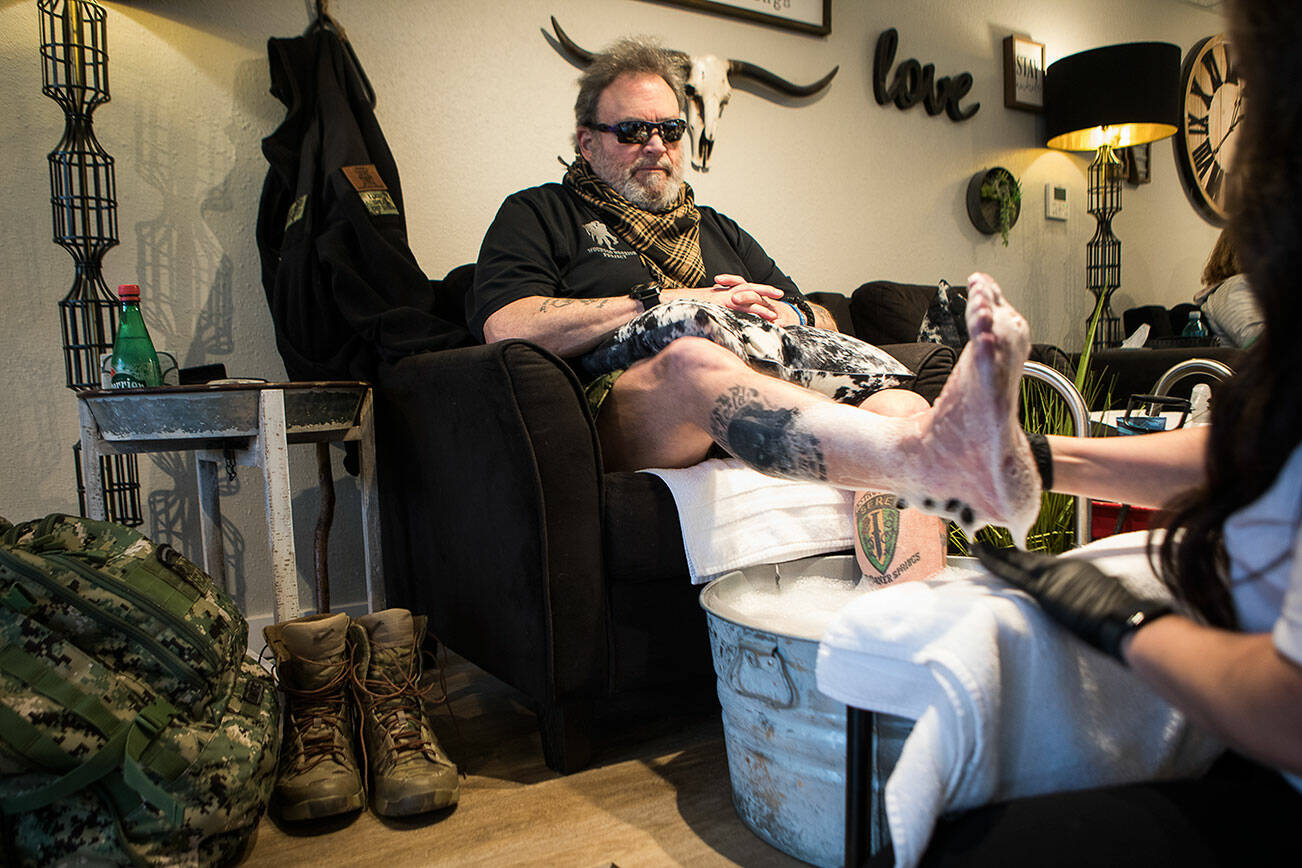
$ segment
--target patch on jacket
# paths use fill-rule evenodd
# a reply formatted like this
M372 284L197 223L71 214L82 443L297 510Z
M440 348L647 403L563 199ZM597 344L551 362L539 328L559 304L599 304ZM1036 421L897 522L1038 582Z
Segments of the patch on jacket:
M373 164L342 166L341 170L355 189L360 193L368 191L387 190L387 186Z
M342 172L357 192L367 210L372 216L395 215L399 213L393 198L387 190L387 186L373 164L366 164L340 167Z

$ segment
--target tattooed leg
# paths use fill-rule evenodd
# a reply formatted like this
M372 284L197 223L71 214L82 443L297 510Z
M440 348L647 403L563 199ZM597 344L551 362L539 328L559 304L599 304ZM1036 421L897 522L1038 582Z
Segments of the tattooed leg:
M609 469L688 466L702 459L711 439L759 471L786 478L815 480L854 490L891 491L922 510L957 520L970 534L983 524L1001 524L1022 540L1039 507L1038 475L1016 418L1017 392L1029 342L1025 321L1007 304L991 281L973 279L968 307L970 341L934 408L905 417L891 417L840 404L808 390L753 371L727 350L698 337L679 338L653 357L634 364L616 383L597 423Z
M896 494L880 491L856 491L854 499L854 545L857 564L866 578L878 585L928 578L945 568L948 543L948 524L944 519L911 508L901 509ZM914 392L891 389L875 393L859 405L865 411L888 416L907 416L929 411L930 407L926 400Z
M970 339L932 411L900 419L866 415L858 409L834 404L815 404L802 412L801 424L822 443L829 482L846 488L891 490L910 506L957 521L969 535L985 524L1005 525L1021 545L1038 512L1040 487L1033 459L1017 418L1017 403L1023 364L1030 350L1027 325L988 276L978 274L970 277L967 313Z
M718 398L710 417L710 432L714 440L735 456L761 472L782 478L826 481L827 472L818 437L801 425L800 411L792 407L776 407L767 402L757 389L745 386L733 386Z

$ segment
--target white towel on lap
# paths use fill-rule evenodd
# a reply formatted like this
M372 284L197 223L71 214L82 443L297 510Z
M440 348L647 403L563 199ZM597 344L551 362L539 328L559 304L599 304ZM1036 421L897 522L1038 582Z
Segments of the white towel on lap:
M820 642L817 669L818 689L848 705L917 720L885 787L885 808L898 866L915 866L925 850L935 822L943 812L1031 795L1147 780L1193 777L1203 772L1223 747L1194 727L1123 666L1084 644L1048 618L1030 597L979 569L947 572L936 580L893 585L863 596L842 609ZM1106 573L1125 578L1127 586L1152 594L1164 593L1145 556L1146 532L1107 538L1068 555L1093 559Z
M846 550L853 546L853 492L817 483L788 481L760 474L735 459L711 459L688 468L646 470L664 480L672 492L679 514L687 559L693 584L703 584L721 573L760 564L777 563L818 554Z

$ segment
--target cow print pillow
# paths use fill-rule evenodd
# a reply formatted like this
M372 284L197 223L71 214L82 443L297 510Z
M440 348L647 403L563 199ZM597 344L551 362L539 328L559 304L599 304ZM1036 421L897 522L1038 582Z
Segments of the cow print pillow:
M967 296L965 288L955 288L942 279L938 284L936 294L922 320L917 338L918 342L930 342L939 343L960 350L969 339L965 317Z

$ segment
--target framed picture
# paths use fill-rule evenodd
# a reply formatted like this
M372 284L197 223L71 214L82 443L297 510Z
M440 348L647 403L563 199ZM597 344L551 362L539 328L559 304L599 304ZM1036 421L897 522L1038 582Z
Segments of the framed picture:
M831 29L830 10L832 0L650 0L656 2L694 9L816 35L828 35Z
M1126 181L1134 186L1149 183L1151 179L1150 163L1151 151L1150 143L1139 144L1118 150L1117 154L1122 166L1122 174Z
M1043 89L1045 66L1045 46L1022 36L1010 35L1004 39L1004 102L1006 107L1037 112L1043 111Z

